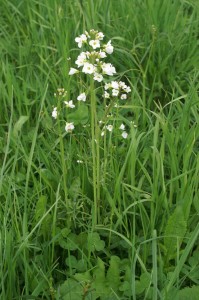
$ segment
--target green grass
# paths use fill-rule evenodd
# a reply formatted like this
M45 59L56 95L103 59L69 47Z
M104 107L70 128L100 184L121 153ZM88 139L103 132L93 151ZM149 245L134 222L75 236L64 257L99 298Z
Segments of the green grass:
M199 1L144 0L108 1L75 0L7 1L0 0L0 51L1 57L0 80L0 225L0 296L1 300L14 299L84 300L93 299L109 300L122 299L165 299L197 299L199 282L199 249L198 245L199 233L198 219L199 209L199 123L198 75L199 71L198 40ZM78 125L75 134L67 135L64 131L64 122L56 123L51 116L52 109L56 102L54 93L58 87L63 87L68 91L70 99L75 99L83 83L67 75L80 51L74 41L75 37L92 28L104 32L107 42L110 38L115 49L109 59L123 80L131 86L131 96L113 122L123 122L129 129L128 140L122 140L111 134L104 143L97 144L92 141L99 132L91 132L89 127L84 130ZM92 110L96 109L94 101L99 95L92 94ZM101 161L93 159L94 153ZM76 160L82 160L84 164L78 164ZM99 180L93 183L95 176ZM131 123L135 121L136 129Z

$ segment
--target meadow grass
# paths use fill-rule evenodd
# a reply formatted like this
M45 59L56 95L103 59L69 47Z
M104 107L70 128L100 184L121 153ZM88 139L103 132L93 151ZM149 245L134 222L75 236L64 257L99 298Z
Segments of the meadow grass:
M1 95L0 116L0 225L0 296L1 300L22 299L61 299L65 300L110 299L198 299L199 273L198 245L199 237L199 191L198 187L199 163L198 155L199 119L198 79L199 69L198 42L199 4L193 0L164 0L160 1L150 0L102 1L81 0L7 1L0 0L0 51L1 55L0 84ZM102 140L94 130L96 119L92 120L92 133L89 127L68 135L64 130L64 122L56 123L51 114L56 102L54 91L63 86L68 92L69 99L73 99L82 86L90 88L89 82L83 83L68 74L79 52L74 39L86 30L93 28L103 32L108 40L112 40L114 52L110 59L119 73L118 79L125 80L131 87L131 95L113 122L122 121L129 129L129 137L125 140L120 139L112 133ZM92 108L93 112L99 96L93 85L91 89ZM97 134L101 146L93 141Z

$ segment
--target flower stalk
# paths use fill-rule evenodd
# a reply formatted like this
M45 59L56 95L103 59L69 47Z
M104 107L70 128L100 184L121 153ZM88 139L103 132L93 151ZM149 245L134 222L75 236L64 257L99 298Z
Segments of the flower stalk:
M99 128L97 116L95 88L93 79L91 79L90 82L90 86L91 106L91 140L92 150L93 170L93 185L94 205L94 217L95 215L94 222L94 226L99 222L100 222L100 174L100 151L99 142L100 144L99 135Z
M119 121L118 109L125 102L132 89L122 81L108 80L107 78L114 76L116 73L116 69L110 62L106 62L108 56L112 54L114 50L110 39L108 43L104 43L104 33L92 29L88 32L86 31L78 37L74 38L79 48L83 48L83 50L78 56L75 62L76 68L71 67L69 71L69 76L77 75L84 81L85 77L89 78L87 82L89 86L86 87L86 84L81 84L79 94L75 95L76 99L71 100L64 89L58 89L56 95L59 99L59 104L52 110L52 117L55 119L60 119L62 112L62 106L66 109L65 120L66 118L65 129L66 133L72 137L71 133L75 132L77 128L81 126L82 131L84 127L90 126L91 143L92 163L93 198L93 213L92 224L93 230L100 221L101 207L101 194L102 182L106 179L107 155L108 151L106 139L114 137L114 129L121 139L126 139L129 137L124 124L118 124L113 118L114 114ZM66 208L70 209L70 203L68 199L67 182L66 174L67 170L64 153L64 145L62 131L59 120L58 124L59 130L61 159L63 170L63 176L64 190L66 201ZM96 88L100 84L103 89L102 94L97 103ZM101 156L100 149L100 145L104 148L104 152ZM90 115L90 124L86 124L89 120ZM103 105L103 98L104 100L104 108ZM103 170L101 176L101 170ZM101 163L103 167L101 168Z

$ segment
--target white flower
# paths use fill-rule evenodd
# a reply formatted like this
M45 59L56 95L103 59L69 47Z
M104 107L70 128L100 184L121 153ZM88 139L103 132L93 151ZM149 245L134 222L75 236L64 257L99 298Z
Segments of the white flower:
M65 128L66 132L71 132L71 131L75 129L73 128L75 128L73 123L70 123L66 122Z
M111 83L111 87L114 89L119 89L119 85L117 81L112 81Z
M82 47L82 43L87 41L87 38L85 34L81 34L83 35L80 35L80 37L76 37L75 39L75 43L76 41L78 43L78 47L81 48Z
M76 37L75 39L76 40L74 41L78 43L78 47L81 48L82 46L82 39L80 37Z
M106 57L106 53L104 51L100 51L99 53L98 51L99 58L105 58Z
M81 93L77 98L78 101L82 101L85 102L86 101L86 97L85 93Z
M81 160L77 160L77 163L82 164L84 162Z
M110 99L110 94L109 93L105 91L104 96L104 97L108 99L109 97Z
M91 64L86 62L83 67L82 72L86 74L93 74L94 73L96 68L95 67L95 66Z
M96 39L101 40L103 40L104 36L105 35L101 32L98 32L96 35Z
M131 92L131 89L128 85L125 89L124 87L124 91L127 93Z
M119 93L119 90L115 89L113 89L112 92L112 96L113 96L117 97Z
M63 102L66 104L66 107L73 108L76 106L73 104L73 100L68 101L70 102L66 101Z
M101 136L104 136L105 132L106 131L102 131L101 134Z
M74 68L70 68L69 73L69 75L73 75L79 72L78 70Z
M128 133L125 131L123 131L122 136L125 140L128 136Z
M116 73L115 67L110 63L103 63L101 67L102 67L103 72L108 75L111 76Z
M103 80L103 76L101 74L97 73L95 73L93 79L99 82L101 82Z
M108 125L107 124L106 129L111 132L113 129L113 125Z
M85 42L87 41L87 36L85 34L81 34L83 35L80 35L80 37L84 43Z
M119 128L119 129L124 130L125 130L125 125L122 123Z
M120 100L123 100L127 99L127 95L126 94L122 94L120 98L122 99Z
M120 81L119 84L119 86L123 89L127 88L127 86L124 82Z
M93 49L100 48L100 44L99 40L91 40L90 42L89 40L89 45L92 46Z
M77 57L77 61L76 59L75 64L79 65L77 66L79 67L83 66L87 61L87 57L85 52L83 52Z
M57 119L58 114L57 110L57 106L56 108L55 106L52 112L52 117L55 119Z
M111 44L111 40L103 47L105 47L105 51L106 53L111 54L113 53L113 49L114 49L112 45Z

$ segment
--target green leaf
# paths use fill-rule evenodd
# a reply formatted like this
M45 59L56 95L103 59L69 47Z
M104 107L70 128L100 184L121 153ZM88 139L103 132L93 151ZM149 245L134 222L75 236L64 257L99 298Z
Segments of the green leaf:
M72 268L76 268L77 266L77 260L75 256L71 255L68 257L67 257L65 261L66 265Z
M144 288L139 280L136 280L135 283L135 291L136 295L139 295L143 293L145 289L145 286Z
M140 282L144 288L148 288L151 282L151 275L150 274L145 272L146 273L143 273L140 277Z
M74 276L74 278L78 281L82 283L87 283L91 281L92 279L92 278L89 271L84 272L86 273L76 273Z
M85 272L87 268L87 264L85 259L81 258L83 259L78 260L76 268L79 272Z
M186 232L187 225L185 220L182 208L180 206L176 208L174 212L169 218L166 226L165 233L164 244L167 251L167 256L168 260L173 258L174 257L176 253L177 243L180 245L184 236Z
M36 222L40 220L43 215L44 215L46 211L47 197L42 195L39 199L36 204L35 213L35 218Z
M199 264L199 249L198 249L194 251L192 255L189 259L189 262L190 266L194 267Z
M69 194L72 199L76 200L79 195L81 191L81 182L79 177L78 177L74 178L74 179L71 185L70 184Z
M21 129L25 122L27 122L27 121L29 118L29 116L20 116L19 120L15 123L13 131L14 136L17 136L18 132L22 130Z
M79 246L81 247L79 248L86 249L87 249L88 239L88 234L86 232L81 232L77 237L77 241Z
M67 240L60 239L59 242L60 247L64 249L68 249L68 245L66 241Z
M18 172L17 173L15 179L17 183L20 183L25 181L26 179L26 173Z
M119 290L122 291L129 291L131 288L131 286L129 282L125 281L120 285Z
M126 249L130 249L132 247L124 240L120 240L119 244L124 248Z
M41 168L40 171L40 175L45 182L46 183L50 186L55 186L53 187L57 186L58 179L56 175L53 174L50 170L45 168Z
M194 196L193 203L196 211L199 215L199 203L197 195L195 198Z
M52 216L49 214L47 214L43 220L41 226L41 232L43 235L47 235L51 233L50 232L52 221Z
M118 291L120 284L121 284L120 279L120 258L116 256L111 256L109 269L108 269L106 278L109 285L115 292Z
M199 286L194 286L190 288L188 287L187 287L183 289L178 292L176 300L178 299L181 300L198 300L199 298Z
M95 270L93 272L93 276L94 280L95 280L93 285L96 291L99 295L99 297L102 291L104 292L105 284L106 284L105 275L105 266L103 261L98 257L97 260L97 266Z
M142 294L145 290L145 289L149 288L151 281L151 275L148 273L147 272L143 273L140 277L140 280L136 280L135 283L135 290L137 295Z
M41 196L37 202L35 209L35 212L33 226L35 226L37 222L39 222L43 216L43 219L40 226L40 230L38 233L38 235L43 235L45 236L49 234L52 222L52 216L49 214L48 214L44 217L45 213L46 215L46 210L47 200L46 196Z
M75 234L71 233L67 236L67 239L63 239L65 238L59 240L59 245L64 249L70 250L73 251L77 249L78 247L77 240L77 236Z
M88 250L92 252L96 250L97 251L99 251L103 250L105 246L105 242L99 238L101 237L99 235L97 232L90 232L88 235Z
M84 125L85 124L88 122L89 115L88 111L88 107L84 104L80 104L78 108L75 112L68 114L67 119L68 122L73 122L75 125L80 124Z
M126 281L131 282L132 280L132 272L130 264L130 263L129 261L129 265L125 266L125 270L124 281Z
M72 233L70 233L67 238L68 249L71 250L76 250L78 247L77 239L77 235Z
M65 238L67 238L71 231L69 228L64 228L62 229L61 230L61 235Z
M61 285L59 290L61 297L62 300L82 300L83 288L80 283L73 279L68 279Z

